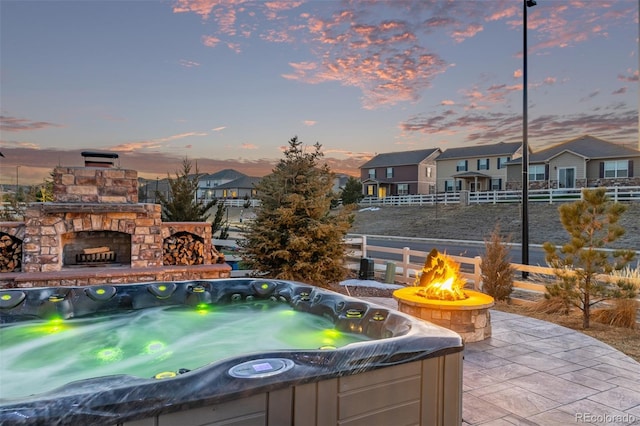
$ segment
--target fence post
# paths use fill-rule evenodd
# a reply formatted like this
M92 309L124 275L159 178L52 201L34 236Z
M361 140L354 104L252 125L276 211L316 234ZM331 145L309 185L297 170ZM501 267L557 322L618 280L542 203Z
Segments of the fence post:
M405 282L408 282L409 274L408 269L410 261L410 248L408 247L403 247L402 252L402 259L403 277L405 280Z
M362 235L361 251L362 253L361 257L363 258L367 258L367 237L366 235Z
M480 291L481 289L481 265L482 261L480 256L475 256L474 259L474 290Z

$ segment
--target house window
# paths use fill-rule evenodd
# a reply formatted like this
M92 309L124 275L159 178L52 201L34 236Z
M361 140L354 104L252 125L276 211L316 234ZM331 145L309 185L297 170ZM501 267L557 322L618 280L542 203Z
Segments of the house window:
M497 158L497 169L501 169L507 166L504 165L511 160L511 157L507 157L509 156L505 157L501 157Z
M374 169L369 169L368 172L368 177L371 179L375 179L376 175L376 170Z
M375 196L375 185L367 185L367 196Z
M445 192L449 192L460 191L462 188L462 181L460 180L449 180L445 181Z
M429 165L426 169L426 176L427 178L431 178L432 176L432 169Z
M545 166L543 165L530 165L529 168L529 181L544 181L545 179Z
M489 159L478 159L477 162L477 170L489 170Z
M491 179L491 190L502 190L502 179L498 178L494 179Z
M467 168L467 160L462 160L457 162L456 171L458 172L465 171L469 170Z
M604 178L623 178L628 177L629 173L628 172L628 164L629 164L627 160L621 160L617 161L608 161L604 162Z
M409 193L409 185L407 184L398 184L397 187L397 191L398 195L408 195Z
M387 167L386 170L386 178L391 179L389 178L393 178L393 167Z

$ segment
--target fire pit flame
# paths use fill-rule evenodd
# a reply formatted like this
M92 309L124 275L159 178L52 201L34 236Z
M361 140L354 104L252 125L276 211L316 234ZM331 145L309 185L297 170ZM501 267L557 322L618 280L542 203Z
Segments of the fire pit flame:
M465 284L465 280L459 272L460 265L445 254L440 253L434 248L427 257L421 274L416 280L415 285L421 287L417 292L417 294L431 300L444 300L453 301L466 299L467 297L463 290Z

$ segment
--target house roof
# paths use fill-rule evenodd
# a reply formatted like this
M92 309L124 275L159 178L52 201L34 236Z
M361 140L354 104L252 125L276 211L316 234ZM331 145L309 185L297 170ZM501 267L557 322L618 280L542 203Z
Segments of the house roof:
M234 180L246 176L246 175L233 169L226 169L219 171L212 174L205 174L200 176L200 180Z
M367 162L360 166L360 168L389 167L394 166L413 165L417 164L426 159L436 152L441 150L438 148L427 149L408 151L394 152L378 154Z
M459 178L477 178L475 177L482 178L490 178L492 177L488 175L480 172L474 171L465 171L467 172L462 172L452 175L452 177Z
M244 176L229 182L219 185L215 187L216 190L221 189L235 189L240 188L247 189L251 189L263 178L259 177L253 177L244 175Z
M446 149L435 161L456 159L460 158L467 159L471 157L500 156L501 155L510 156L519 150L522 144L520 142L510 143L500 142L500 143L488 145L478 145L466 147L452 148Z
M588 160L596 159L636 157L640 156L640 151L618 144L606 141L589 135L585 135L553 146L548 148L531 154L529 157L529 163L544 163L565 152L570 152L576 155L583 157ZM508 164L516 163L520 164L522 159L516 159Z

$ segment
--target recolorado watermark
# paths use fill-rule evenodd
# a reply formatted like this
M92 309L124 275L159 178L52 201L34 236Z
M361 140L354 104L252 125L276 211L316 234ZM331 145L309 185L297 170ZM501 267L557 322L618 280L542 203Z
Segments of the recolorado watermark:
M640 424L640 417L635 416L630 414L594 414L585 412L583 413L575 413L575 419L576 423L587 423L610 424L623 424L625 425Z

